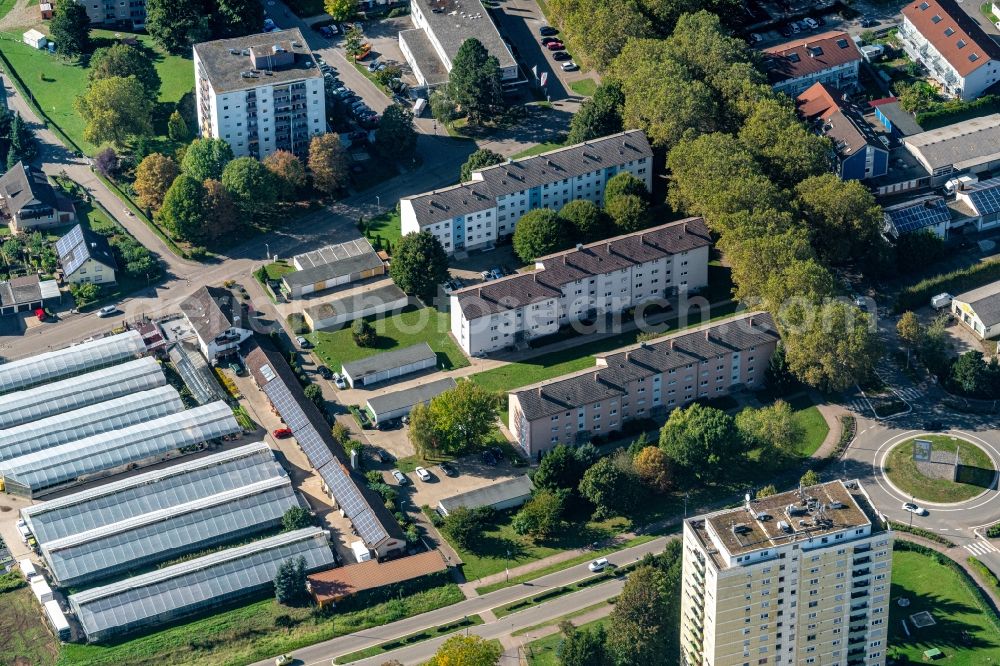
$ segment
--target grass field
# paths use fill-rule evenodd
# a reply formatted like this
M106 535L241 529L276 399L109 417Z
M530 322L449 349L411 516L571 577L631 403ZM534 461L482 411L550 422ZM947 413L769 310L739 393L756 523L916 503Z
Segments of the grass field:
M39 605L33 596L29 588L27 586L0 594L0 663L5 664L32 666L48 666L55 664L60 648L59 642L50 632Z
M335 637L387 624L408 617L456 603L465 597L456 585L449 584L351 612L336 613L328 618L314 616L310 608L293 608L282 606L272 599L266 599L113 645L65 645L60 654L59 664L63 666L109 666L198 665L207 664L235 666L268 658ZM283 628L276 626L276 619L283 616L280 622L291 626Z
M927 556L916 552L896 551L893 556L889 634L890 656L893 649L907 656L912 664L938 664L944 666L974 666L1000 662L1000 632L993 628L979 610L958 574ZM937 625L915 630L909 620L910 615L925 610L931 612ZM936 647L944 653L944 658L931 661L923 659L923 651ZM903 609L894 602L901 597L909 599L911 604ZM913 635L908 638L900 625L905 618ZM963 640L963 632L968 632L969 641Z
M960 502L976 496L988 488L995 474L995 466L983 450L964 440L959 440L946 435L927 435L920 438L932 441L933 451L953 454L960 445L961 466L957 483L945 478L930 478L921 473L913 459L913 439L904 440L892 450L886 459L885 470L891 482L901 490L917 499L938 503Z
M598 86L596 82L593 79L587 78L571 83L570 88L579 95L586 97L592 96L595 92Z
M564 144L548 142L546 143L542 143L515 154L510 158L514 159L518 159L535 155L557 149L563 147Z
M380 237L383 242L388 242L394 249L401 238L401 231L400 214L393 209L385 212L366 221L366 233L372 237Z
M450 323L449 315L430 308L420 308L407 311L388 317L372 319L378 337L374 347L359 347L354 343L350 326L335 332L315 332L307 336L315 346L315 352L329 368L338 371L343 363L358 360L382 352L426 342L438 354L438 368L453 369L468 366L469 362L448 334Z
M557 654L557 650L562 640L562 634L558 631L554 634L532 641L524 646L529 666L562 666ZM582 629L589 629L603 625L608 621L603 618L577 626Z
M265 264L264 268L269 280L278 280L284 275L295 271L295 268L285 260L281 260L276 262Z

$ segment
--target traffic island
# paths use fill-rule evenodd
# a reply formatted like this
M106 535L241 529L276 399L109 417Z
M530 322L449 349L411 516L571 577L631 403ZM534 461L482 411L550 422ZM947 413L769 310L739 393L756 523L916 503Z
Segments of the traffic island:
M972 499L992 487L996 476L996 465L988 453L971 441L952 435L922 435L899 442L890 452L883 463L883 471L891 483L904 494L929 503L958 503Z

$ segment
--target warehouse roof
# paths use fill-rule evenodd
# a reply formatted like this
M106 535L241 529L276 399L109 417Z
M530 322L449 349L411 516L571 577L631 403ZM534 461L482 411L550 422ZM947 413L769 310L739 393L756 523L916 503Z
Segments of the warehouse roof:
M177 391L172 386L163 386L146 391L142 391L72 411L52 415L43 419L0 430L0 461L5 460L105 432L145 422L183 410L184 406Z
M343 364L343 371L353 378L357 379L365 376L398 368L412 364L436 359L436 354L425 341L417 344L399 349L377 354L355 361Z
M288 476L278 476L181 504L152 511L103 526L69 535L42 545L42 552L56 580L63 585L72 585L107 577L118 572L130 571L189 552L193 552L280 524L283 514L289 509L300 505Z
M459 507L473 508L492 506L528 495L533 491L534 487L530 478L526 475L522 475L515 478L491 484L478 489L441 499L439 503L448 513Z
M930 171L952 166L958 170L974 165L1000 158L1000 112L989 115L962 121L936 129L905 137L901 139L911 152L914 152Z
M301 556L305 558L307 572L333 566L334 560L327 533L317 528L305 528L225 550L69 596L69 603L90 640L99 640L120 628L125 630L157 622L161 614L183 615L186 608L199 609L207 601L222 597L230 599L240 593L248 593L271 586L280 563Z
M259 87L263 85L278 86L305 79L322 77L322 73L316 65L312 52L298 27L285 30L248 35L199 43L194 45L194 51L201 62L212 89L218 94Z
M311 592L321 606L329 601L335 601L362 591L378 588L446 570L447 566L440 552L435 549L414 555L384 562L371 560L318 572L308 576Z
M366 402L375 415L385 414L426 402L440 394L457 386L456 382L451 376L431 382L422 384L405 389L371 397Z
M0 428L9 428L60 413L85 407L108 400L165 385L166 380L158 362L149 356L133 361L105 368L67 379L0 396Z
M954 299L961 302L966 303L974 310L976 315L986 328L1000 324L1000 280L959 295Z
M239 432L240 428L234 418L232 410L226 403L220 401L122 429L108 432L0 462L4 479L35 491L41 490L112 468Z
M83 531L92 530L150 512L165 509L272 478L280 478L287 475L265 442L257 442L144 473L23 508L20 512L40 545Z

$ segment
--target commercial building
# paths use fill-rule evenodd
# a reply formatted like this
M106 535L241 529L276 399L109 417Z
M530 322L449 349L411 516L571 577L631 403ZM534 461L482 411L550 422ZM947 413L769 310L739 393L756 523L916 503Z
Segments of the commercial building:
M860 110L848 101L842 92L818 81L797 97L798 113L813 125L817 132L833 141L836 158L835 171L843 180L863 180L884 176L888 170L888 142L880 138L871 126L865 120Z
M194 46L195 93L200 136L222 139L229 143L237 157L249 156L261 159L279 149L287 150L305 159L311 137L326 131L326 119L324 79L309 47L298 28L200 43Z
M931 177L930 185L934 187L941 186L954 175L967 172L974 173L994 170L1000 166L1000 113L966 120L936 129L905 137L901 140L906 149L926 170Z
M385 506L383 500L352 472L349 458L342 446L332 437L330 427L314 403L305 397L303 389L282 354L257 344L245 357L246 366L258 387L265 393L273 408L292 432L294 438L323 482L323 488L330 496L339 512L350 521L357 534L379 560L402 552L405 546L404 536L398 523Z
M683 560L681 610L681 663L690 666L717 664L838 664L848 666L881 666L886 663L893 536L857 481L845 482L838 480L747 502L744 506L685 519L683 530Z
M607 313L617 313L644 303L656 302L675 294L696 290L707 285L710 233L702 217L683 220L585 245L536 259L534 271L520 273L453 292L450 297L451 331L467 355L478 356L521 344L531 339L555 333L560 327Z
M34 497L90 480L166 459L183 449L241 432L230 407L225 403L220 401L117 430L107 432L0 462L0 471L6 492L30 497Z
M1000 225L1000 178L992 178L986 180L970 183L960 183L956 189L955 196L955 201L951 208L967 217L967 221L953 220L951 228L966 224L970 224L980 231L992 229Z
M180 304L180 309L196 335L199 348L209 363L214 363L221 358L236 353L240 344L252 335L252 319L254 315L252 306L249 302L238 297L226 288L202 286Z
M514 478L498 482L470 491L439 500L437 508L438 512L445 517L457 508L464 507L470 510L483 507L488 507L498 511L519 507L529 500L535 487L530 479L526 474Z
M91 25L123 27L135 31L145 28L146 15L145 0L74 0L86 9Z
M853 92L858 86L858 74L862 56L854 42L847 33L840 31L829 31L780 44L763 50L764 64L769 81L774 89L795 98L817 82L826 84L844 91Z
M953 298L951 308L952 312L960 323L970 329L981 339L988 339L1000 336L1000 281L963 293Z
M410 298L390 280L384 280L369 288L358 289L342 297L319 303L304 309L303 318L313 331L337 329L358 319L398 311L410 304Z
M371 417L373 423L377 426L391 420L400 418L409 414L416 405L429 403L434 397L457 386L456 382L451 376L431 382L424 383L408 388L368 398L366 402L366 408Z
M914 61L922 63L948 94L963 100L974 100L1000 79L1000 48L969 14L954 0L911 0L902 10L903 20L896 34L906 52Z
M106 238L83 229L81 225L75 225L70 232L58 240L55 247L61 268L64 282L71 284L89 283L102 284L111 284L116 282L116 271L117 267L112 250Z
M355 240L329 246L293 257L293 264L296 270L281 277L284 289L291 298L300 298L306 295L380 275L386 272L385 263L366 238L360 238Z
M0 178L0 214L13 232L17 233L72 223L76 220L75 210L70 200L56 192L42 171L22 162L18 162Z
M318 528L305 528L224 550L107 585L68 595L69 605L79 621L88 641L99 642L139 629L144 629L182 618L272 589L277 570L283 562L304 557L306 572L333 567L334 558L326 532Z
M499 238L513 235L516 222L528 211L540 208L559 209L571 200L586 199L601 205L607 180L621 172L629 172L651 189L652 181L652 150L643 131L632 130L474 171L469 182L400 199L401 233L426 231L434 235L449 255L462 251L491 247Z
M447 82L447 74L451 71L454 59L462 44L469 39L476 39L484 46L489 54L497 59L502 81L508 81L518 79L518 67L509 47L503 39L480 0L410 0L410 15L414 29L399 32L400 49L415 75L420 86L436 86Z
M320 607L336 602L363 591L375 589L443 572L448 568L439 550L432 550L385 562L371 560L318 572L308 576L310 591Z
M14 278L8 281L0 282L0 315L15 314L19 312L28 312L46 307L44 303L61 299L58 284L55 280L48 280L42 281L36 273L26 276Z
M508 395L509 429L526 455L538 457L558 444L577 445L585 442L595 435L606 435L620 431L624 422L632 419L665 416L668 411L699 399L711 399L741 388L756 389L763 386L768 363L780 338L770 314L760 312L733 317L624 348L597 359L597 367L512 391Z
M408 347L377 354L355 361L343 364L342 373L351 388L365 387L431 368L435 368L437 361L436 354L425 341Z
M944 198L938 195L927 195L883 208L884 231L887 235L897 238L903 234L926 230L931 231L942 238L946 238L951 222L951 212Z

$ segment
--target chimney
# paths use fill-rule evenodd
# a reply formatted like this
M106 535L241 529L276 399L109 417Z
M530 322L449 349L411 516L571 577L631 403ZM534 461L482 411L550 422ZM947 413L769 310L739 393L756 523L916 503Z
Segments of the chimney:
M669 348L672 352L674 349L674 340L671 338L669 341Z
M581 243L577 243L576 246L575 245L577 251L581 251L583 248L583 244Z
M710 330L706 329L705 332L705 340L708 341L710 340Z

